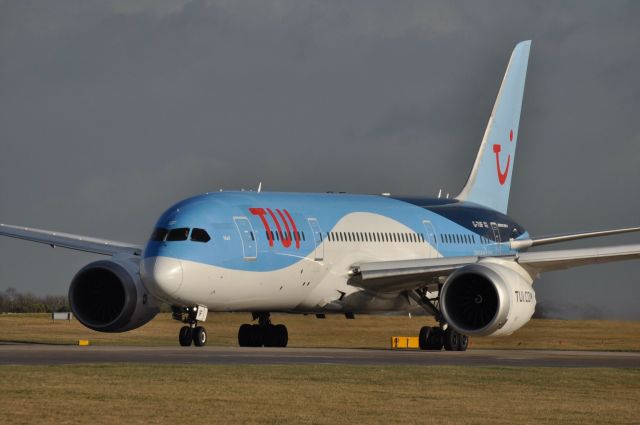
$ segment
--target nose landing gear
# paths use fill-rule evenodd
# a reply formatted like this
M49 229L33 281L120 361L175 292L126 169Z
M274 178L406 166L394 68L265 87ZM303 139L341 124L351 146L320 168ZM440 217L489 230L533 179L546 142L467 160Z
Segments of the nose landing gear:
M172 309L173 313L172 316L174 320L178 320L186 324L180 329L178 338L180 346L190 346L192 343L196 346L200 347L205 345L207 341L207 334L206 329L202 326L198 326L198 321L205 321L207 314L207 308L202 306L190 307L179 307L173 306Z
M238 343L240 347L286 347L288 342L288 332L286 326L280 324L274 326L271 322L269 313L254 314L254 319L258 317L258 324L251 325L249 324L244 324L239 328L238 337Z

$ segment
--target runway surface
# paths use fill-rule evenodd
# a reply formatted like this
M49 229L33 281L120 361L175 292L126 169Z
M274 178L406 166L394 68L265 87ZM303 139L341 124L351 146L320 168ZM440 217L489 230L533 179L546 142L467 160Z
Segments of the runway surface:
M0 364L43 365L110 363L181 364L207 364L230 365L248 364L259 365L275 364L374 365L455 365L482 366L557 367L640 367L640 352L553 351L533 350L469 350L465 352L431 352L406 350L312 348L249 348L227 347L146 347L118 346L64 346L21 344L0 345Z

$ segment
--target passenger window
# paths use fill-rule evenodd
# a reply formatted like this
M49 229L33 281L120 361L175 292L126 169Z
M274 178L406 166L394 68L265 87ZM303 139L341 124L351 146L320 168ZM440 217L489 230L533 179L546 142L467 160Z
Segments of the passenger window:
M193 241L205 243L209 241L211 239L208 233L203 229L198 228L194 228L191 233L191 241Z
M168 232L168 230L167 229L158 227L154 229L150 237L151 242L152 241L163 241L166 236Z
M189 232L189 228L177 228L169 231L166 238L166 241L184 241L188 239Z
M306 241L306 237L305 236L304 231L302 231L302 237L303 241Z

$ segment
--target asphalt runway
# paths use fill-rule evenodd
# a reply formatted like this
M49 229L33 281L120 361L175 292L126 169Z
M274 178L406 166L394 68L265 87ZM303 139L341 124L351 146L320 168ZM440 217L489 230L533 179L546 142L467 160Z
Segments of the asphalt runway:
M539 350L469 350L465 352L430 352L414 350L354 349L324 348L249 348L227 347L146 347L118 346L65 346L26 344L0 344L0 364L31 365L53 365L107 363L180 364L255 365L309 364L318 365L442 365L542 367L599 367L640 368L640 352L555 351Z

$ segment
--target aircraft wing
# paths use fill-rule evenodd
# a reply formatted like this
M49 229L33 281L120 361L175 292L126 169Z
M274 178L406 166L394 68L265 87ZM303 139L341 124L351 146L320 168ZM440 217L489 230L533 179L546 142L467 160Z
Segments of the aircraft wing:
M105 255L112 255L120 253L128 253L134 255L141 255L143 248L142 246L121 242L78 235L17 226L0 224L0 236L5 236L46 244L52 247L58 247Z
M422 259L375 262L360 264L351 268L349 273L350 277L349 283L362 288L379 292L394 292L422 287L429 284L437 286L439 277L446 277L458 268L478 261L480 257L467 256L463 257L445 257Z
M572 249L520 253L515 260L521 265L539 272L551 271L570 268L580 266L635 259L640 259L640 244L635 244L631 245L625 245Z
M350 283L357 286L377 292L394 292L428 286L437 287L438 283L442 283L444 278L460 267L480 261L483 257L470 257L447 257L395 261L375 262L359 264L350 269ZM640 259L640 244L588 248L544 251L534 252L524 252L516 255L496 257L506 261L515 261L533 274L587 265L636 259Z

